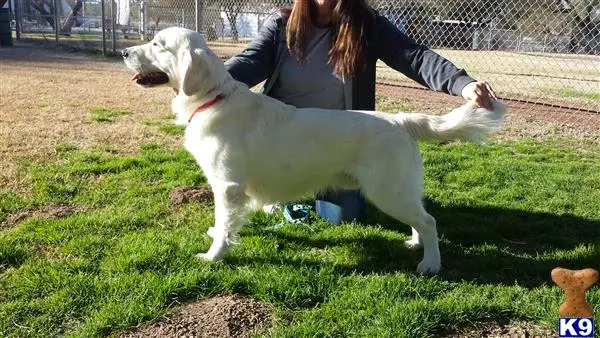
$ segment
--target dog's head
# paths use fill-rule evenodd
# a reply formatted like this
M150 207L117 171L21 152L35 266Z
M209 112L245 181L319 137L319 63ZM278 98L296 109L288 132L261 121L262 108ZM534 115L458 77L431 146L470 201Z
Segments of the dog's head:
M121 53L127 66L136 72L133 78L139 86L150 87L165 85L174 89L178 94L182 93L187 96L200 95L206 94L220 85L226 80L227 74L222 62L208 47L201 35L194 31L177 27L172 27L160 31L149 43L124 49Z

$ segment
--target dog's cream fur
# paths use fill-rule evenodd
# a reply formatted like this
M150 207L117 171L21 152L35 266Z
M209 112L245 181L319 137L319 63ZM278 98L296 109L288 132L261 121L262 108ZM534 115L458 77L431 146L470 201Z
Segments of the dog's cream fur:
M126 49L123 53L127 66L139 73L160 71L168 74L168 85L178 93L171 104L178 123L187 125L185 133L185 148L196 158L214 192L215 204L215 226L207 232L214 239L208 251L197 256L207 260L217 260L223 257L238 239L238 233L246 221L250 210L275 202L291 201L322 189L331 188L361 189L367 199L384 212L413 228L413 238L406 244L412 248L424 247L424 256L416 270L420 272L437 273L441 265L435 219L425 211L422 203L423 191L423 164L416 140L449 140L480 141L489 131L500 127L506 108L501 102L493 102L493 111L480 108L469 102L443 116L408 113L387 114L379 112L326 110L314 108L298 109L261 94L251 92L246 85L236 81L229 75L220 59L208 47L200 34L181 28L169 28L158 33L150 43ZM207 109L198 113L187 123L195 109L221 94L223 99Z

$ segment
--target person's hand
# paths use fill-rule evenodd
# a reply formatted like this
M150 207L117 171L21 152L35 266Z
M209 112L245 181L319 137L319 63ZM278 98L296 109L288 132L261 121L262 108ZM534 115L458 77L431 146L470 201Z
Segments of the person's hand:
M462 96L465 100L473 100L477 106L488 109L492 109L492 100L498 100L496 95L489 84L486 82L475 81L477 82L472 82L466 85L461 92Z

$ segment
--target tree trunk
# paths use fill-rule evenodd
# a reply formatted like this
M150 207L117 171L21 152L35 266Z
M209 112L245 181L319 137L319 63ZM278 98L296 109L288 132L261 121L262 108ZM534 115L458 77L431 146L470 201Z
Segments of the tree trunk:
M52 27L55 28L54 17L53 13L49 12L45 10L43 1L37 0L31 0L31 5L41 14L43 19Z
M588 17L582 18L576 17L575 25L571 33L569 45L569 52L574 53L578 53L582 48L584 53L589 53L591 49L590 44L592 40L592 33L590 16L586 16Z
M593 28L592 16L593 8L599 4L599 1L589 0L573 0L569 2L573 8L573 16L574 26L571 33L569 45L569 52L576 53L583 49L583 53L590 53L592 49L590 45L592 43L595 32Z
M229 21L232 33L232 37L234 41L238 41L239 34L237 28L237 21L238 9L234 6L232 6L226 9L227 20L228 19Z
M77 0L71 12L65 19L61 27L61 32L64 34L69 34L71 31L75 18L79 13L82 7L83 1L81 0Z

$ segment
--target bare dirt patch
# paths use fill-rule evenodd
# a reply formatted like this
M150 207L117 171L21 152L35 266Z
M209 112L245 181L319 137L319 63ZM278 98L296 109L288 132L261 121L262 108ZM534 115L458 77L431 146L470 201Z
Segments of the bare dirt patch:
M467 329L446 333L441 333L434 337L441 338L479 338L483 337L490 338L549 338L558 336L555 332L550 329L539 327L539 326L524 322L514 322L516 323L502 324L488 324L480 327Z
M186 186L184 187L178 187L174 189L170 192L169 198L171 206L177 207L193 202L200 203L204 203L209 202L213 200L213 193L209 186Z
M14 226L20 222L28 218L34 217L47 218L58 218L67 216L81 210L81 206L66 204L54 204L38 207L31 207L13 214L9 214L2 224L1 224L0 228L10 228Z
M265 328L271 317L271 310L260 302L237 295L228 295L209 298L182 306L166 317L154 323L145 323L120 336L120 338L139 338L154 337L158 338L201 337L247 337L251 332Z

